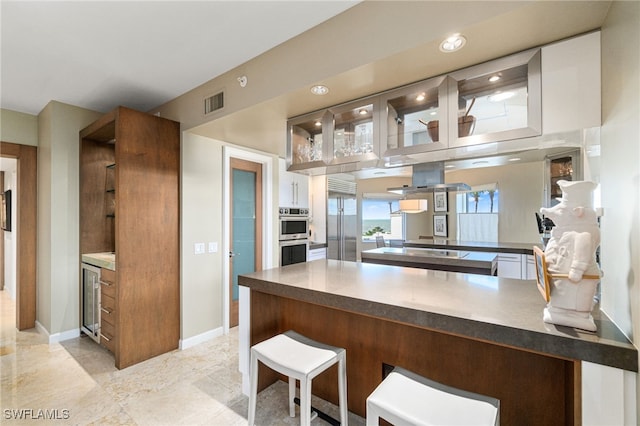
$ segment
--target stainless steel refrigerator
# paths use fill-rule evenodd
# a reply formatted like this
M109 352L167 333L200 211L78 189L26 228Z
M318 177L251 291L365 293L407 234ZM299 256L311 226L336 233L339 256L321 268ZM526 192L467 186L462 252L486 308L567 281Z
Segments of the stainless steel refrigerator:
M331 259L353 261L357 261L357 241L358 235L356 187L355 182L333 178L328 178L327 219L327 258Z

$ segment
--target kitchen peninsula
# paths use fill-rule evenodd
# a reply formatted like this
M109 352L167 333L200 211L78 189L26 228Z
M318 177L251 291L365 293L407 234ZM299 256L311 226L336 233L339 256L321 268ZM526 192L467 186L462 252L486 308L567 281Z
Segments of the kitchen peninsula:
M455 240L439 239L419 239L417 240L408 240L403 243L403 247L438 249L474 251L501 253L507 253L533 255L533 246L537 244L527 243L493 242L459 241Z
M488 275L496 275L497 267L497 257L496 253L475 252L441 249L415 248L404 248L385 247L362 251L361 256L362 262L398 266L413 267L427 269Z
M250 346L291 328L312 338L347 349L348 399L349 410L361 416L365 416L365 399L382 380L384 368L397 365L452 386L501 399L501 419L504 424L580 424L582 416L582 390L588 385L581 374L585 363L634 372L638 371L637 350L605 314L596 310L598 333L592 333L546 324L542 321L543 300L533 282L478 275L332 260L319 260L240 276L241 296L241 328L240 357L246 357ZM338 400L334 373L314 378L313 393L334 403ZM276 380L277 375L266 370L260 373L260 390Z
M419 239L417 240L408 240L403 243L403 247L415 249L418 248L424 249L445 250L458 250L478 253L482 252L487 253L496 253L498 256L497 276L504 278L527 279L535 279L535 267L533 257L533 247L536 246L543 248L542 244L507 242L465 241L442 239Z

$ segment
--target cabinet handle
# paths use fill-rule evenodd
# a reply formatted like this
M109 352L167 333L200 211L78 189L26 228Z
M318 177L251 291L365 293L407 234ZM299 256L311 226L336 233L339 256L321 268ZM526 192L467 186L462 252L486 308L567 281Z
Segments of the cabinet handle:
M103 285L107 286L109 287L114 285L111 283L100 280L99 283Z
M298 184L299 183L295 182L295 204L298 205L299 203L299 199Z
M499 255L498 256L498 260L515 260L520 261L520 257L516 255L514 256L512 256L501 254Z
M296 205L295 204L295 183L293 182L291 183L292 189L292 204Z
M112 314L113 310L109 310L103 307L101 307L101 311L102 311L108 314Z
M106 337L104 334L100 333L101 338L103 338L108 342L112 341L111 340L111 338Z

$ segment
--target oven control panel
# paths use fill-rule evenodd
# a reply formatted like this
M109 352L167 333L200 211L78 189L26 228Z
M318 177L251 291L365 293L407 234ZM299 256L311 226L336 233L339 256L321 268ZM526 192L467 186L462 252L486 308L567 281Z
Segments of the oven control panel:
M284 207L280 207L279 210L279 215L282 216L292 216L305 217L309 215L309 209L307 208L296 208Z

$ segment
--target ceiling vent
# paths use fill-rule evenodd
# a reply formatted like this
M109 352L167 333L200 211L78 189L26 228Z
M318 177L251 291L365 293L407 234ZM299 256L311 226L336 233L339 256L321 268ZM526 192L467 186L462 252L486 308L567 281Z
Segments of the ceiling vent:
M204 114L206 115L224 108L224 92L219 92L219 93L204 99Z

